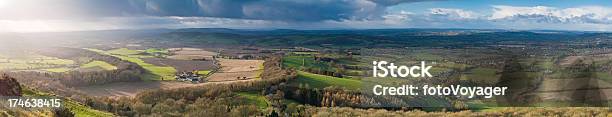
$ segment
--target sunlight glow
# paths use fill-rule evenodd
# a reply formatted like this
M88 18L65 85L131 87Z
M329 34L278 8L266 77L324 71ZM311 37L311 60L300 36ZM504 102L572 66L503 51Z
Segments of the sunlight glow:
M7 4L7 0L0 0L0 8L2 8Z

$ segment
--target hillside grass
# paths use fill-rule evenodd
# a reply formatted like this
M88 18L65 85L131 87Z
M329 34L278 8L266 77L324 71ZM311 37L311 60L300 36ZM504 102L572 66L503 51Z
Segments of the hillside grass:
M54 94L42 92L25 87L22 87L22 92L23 96L28 97L45 97L56 98L60 98L62 102L62 106L68 109L73 113L75 114L75 117L110 117L114 116L112 113L103 111L96 110L84 105L79 103L79 102L69 99L60 97L53 96Z
M152 54L154 53L167 54L170 52L166 49L158 48L150 48L143 51L146 53Z
M49 72L53 72L58 73L67 72L71 70L70 68L66 68L62 67L63 68L56 68L42 69L45 71Z
M236 94L241 97L246 98L247 103L255 105L259 108L262 109L268 108L271 104L266 98L265 96L261 95L256 92L239 92Z
M115 55L117 57L123 60L124 60L135 63L139 65L145 69L145 70L150 71L151 74L146 76L145 76L143 80L175 80L174 76L177 71L175 68L167 66L158 66L144 62L142 59L138 58L125 56Z
M76 64L76 62L72 60L56 58L57 57L50 57L39 55L31 55L33 56L28 56L23 58L15 59L0 58L0 70L23 70L42 69L59 67L63 67L71 65Z
M104 69L105 70L113 70L117 69L117 67L113 65L103 61L93 61L88 63L87 63L80 66L80 68L86 68L99 67Z
M361 88L362 86L362 82L358 80L341 78L316 74L300 71L298 71L298 77L290 82L290 85L298 86L301 85L303 86L308 85L309 88L316 88L321 89L332 86L340 87L351 90L357 90Z
M299 69L302 68L321 69L323 71L332 71L332 69L327 63L323 62L318 62L314 60L314 57L310 56L284 56L283 59L283 66L293 68Z
M142 53L142 51L127 49L129 48L121 48L117 49L106 51L111 54L124 55L133 55Z
M69 109L70 109L71 113L72 111L75 115L75 117L110 117L114 116L112 113L96 110L89 107L81 104L75 101L69 100L64 100L64 106Z

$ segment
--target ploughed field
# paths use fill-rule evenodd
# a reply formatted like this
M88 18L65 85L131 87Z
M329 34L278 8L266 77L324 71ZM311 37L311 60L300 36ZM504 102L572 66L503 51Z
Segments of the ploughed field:
M233 81L236 80L245 80L258 78L261 73L262 71L263 73L263 60L248 60L226 59L219 59L220 69L215 73L210 76L208 81L211 82Z
M206 51L202 49L196 48L172 48L168 49L168 51L170 54L167 58L171 59L186 60L190 60L205 59L209 60L212 59L213 56L217 55L217 53L213 52Z

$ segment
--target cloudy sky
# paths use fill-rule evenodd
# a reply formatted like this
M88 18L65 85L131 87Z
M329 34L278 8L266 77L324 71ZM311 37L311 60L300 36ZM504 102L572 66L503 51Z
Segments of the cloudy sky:
M612 1L605 0L460 0L0 0L0 32L52 32L98 30L131 29L188 28L228 28L251 29L368 29L393 28L459 28L482 29L512 29L523 30L542 29L565 30L612 31Z

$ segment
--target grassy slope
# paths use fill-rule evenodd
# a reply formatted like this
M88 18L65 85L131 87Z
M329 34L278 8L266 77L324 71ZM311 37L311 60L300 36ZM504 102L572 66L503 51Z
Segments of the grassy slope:
M98 67L102 68L106 70L113 70L117 69L117 67L106 62L102 61L92 61L92 62L85 64L81 65L81 68L87 68Z
M141 51L126 49L128 48L121 48L117 49L106 51L111 54L122 55L133 55L142 53Z
M304 63L304 68L308 68L319 69L327 71L332 71L332 67L331 69L325 62L318 62L314 60L314 57L310 56L286 56L284 57L283 58L283 66L286 66L292 68L300 68L302 67L302 63Z
M156 53L167 54L170 52L166 49L154 48L150 48L143 51L146 53Z
M255 105L261 109L263 109L269 107L270 103L266 98L266 97L255 92L239 92L238 95L247 99L247 103L248 102Z
M44 71L53 72L59 73L64 72L70 71L72 69L66 68L51 68L49 69L43 69Z
M62 101L62 106L66 107L66 108L70 109L71 112L75 114L76 117L109 117L114 116L112 113L96 110L81 104L75 101L68 99L64 98L60 98ZM22 93L27 97L55 97L52 94L41 92L27 88L22 88Z
M334 77L322 75L315 74L299 71L298 74L298 78L292 81L291 82L290 84L297 86L301 84L307 85L311 88L315 88L322 89L330 86L343 87L347 89L356 90L361 88L362 86L362 82L358 80L341 78Z

